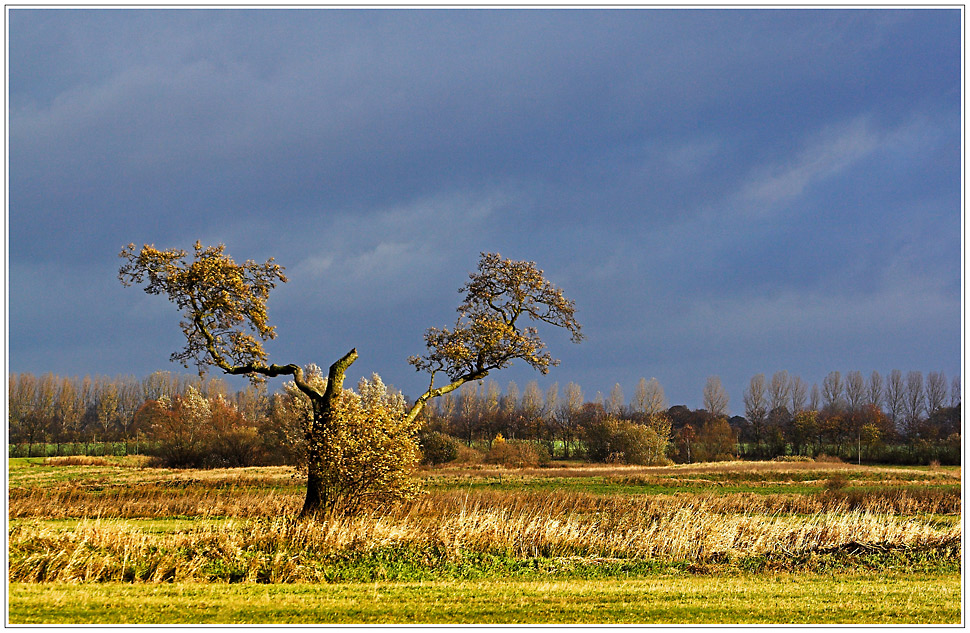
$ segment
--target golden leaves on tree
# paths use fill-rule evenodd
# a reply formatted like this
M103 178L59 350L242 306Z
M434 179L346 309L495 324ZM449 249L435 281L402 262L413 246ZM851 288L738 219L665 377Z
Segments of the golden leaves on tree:
M216 365L228 371L234 368L264 366L267 357L261 342L275 337L275 328L269 326L266 305L270 290L279 282L287 282L282 269L272 258L263 264L250 260L238 265L226 252L224 245L205 247L196 241L192 260L183 249L160 250L151 245L145 245L139 250L131 243L119 254L126 262L119 271L119 278L125 286L146 283L145 291L150 294L167 296L182 312L181 328L186 338L186 346L180 351L170 357L188 367L191 361L202 371L206 365ZM258 379L260 374L250 373L251 378Z
M505 368L517 357L543 373L558 363L548 352L535 327L522 325L523 318L533 322L542 322L569 330L574 343L582 340L581 326L575 318L575 305L556 287L545 279L543 272L532 262L503 259L496 253L481 253L477 272L471 273L469 282L459 290L466 293L464 301L458 308L459 316L453 328L430 328L425 335L428 353L423 356L413 356L408 360L416 369L431 372L433 388L435 373L442 372L453 381L463 382L481 378L491 370Z

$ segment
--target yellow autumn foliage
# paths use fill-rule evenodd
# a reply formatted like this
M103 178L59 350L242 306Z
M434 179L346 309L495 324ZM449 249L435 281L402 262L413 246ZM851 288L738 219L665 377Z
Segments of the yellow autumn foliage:
M325 505L322 509L353 513L402 500L413 498L419 491L418 482L411 477L421 457L417 436L421 422L407 419L405 402L402 395L387 388L376 373L369 379L363 378L359 381L356 392L345 388L336 402L334 414L326 426L316 429L313 440L318 463L317 469ZM312 409L308 398L290 383L285 389L290 410L308 424L312 418ZM307 370L309 380L323 387L325 380L312 365Z

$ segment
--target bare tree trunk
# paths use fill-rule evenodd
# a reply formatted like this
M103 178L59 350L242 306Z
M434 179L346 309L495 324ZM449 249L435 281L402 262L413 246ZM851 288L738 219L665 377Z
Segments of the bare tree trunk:
M323 485L323 481L318 468L308 467L308 475L306 496L300 516L303 517L315 514L325 507L327 500Z
M326 507L328 501L322 475L320 471L321 461L319 438L322 428L329 421L330 411L325 411L324 400L313 401L313 417L306 433L307 451L307 486L304 504L300 513L301 517L314 514Z
M330 366L326 389L322 395L304 391L310 397L313 404L313 418L307 429L306 435L307 445L307 492L300 516L304 517L315 514L328 507L329 501L321 470L323 465L320 447L321 436L324 430L332 424L335 406L342 394L345 372L357 357L356 348Z

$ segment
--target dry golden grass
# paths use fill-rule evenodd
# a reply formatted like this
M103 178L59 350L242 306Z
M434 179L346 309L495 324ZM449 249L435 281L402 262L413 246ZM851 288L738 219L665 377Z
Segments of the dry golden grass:
M41 521L21 521L10 530L10 580L22 582L140 580L144 581L224 579L228 568L237 580L269 582L321 581L327 559L387 548L444 553L446 558L458 558L466 551L517 557L689 560L696 561L773 554L796 555L853 546L883 548L959 547L960 527L936 528L919 521L868 512L825 512L803 517L741 513L725 514L713 501L694 498L668 499L607 499L584 495L462 495L458 493L430 497L379 515L301 520L285 517L205 523L199 528L155 535L131 524L99 519L81 521L75 528L66 530Z
M189 516L207 517L226 516L241 518L290 514L299 510L303 500L302 490L278 491L255 488L248 490L244 488L165 485L149 485L116 487L93 491L88 487L65 487L54 489L30 488L10 491L8 512L11 519L34 517L55 519L93 517L114 517L123 518Z
M305 492L296 484L286 488L263 488L241 477L236 483L221 480L218 485L205 485L191 479L178 479L163 483L101 487L22 488L10 490L8 512L11 519L34 518L56 519L93 517L142 518L163 518L175 516L250 518L280 516L299 512ZM413 502L401 505L395 512L430 504L447 504L456 497L488 503L502 503L512 505L544 503L558 504L573 511L602 505L635 507L652 501L679 503L689 500L704 504L709 510L722 513L771 514L775 513L808 514L856 510L901 515L932 514L959 514L961 504L960 491L956 489L888 488L864 491L833 491L814 494L762 494L747 492L726 494L715 492L608 496L568 491L528 492L476 490L472 492L448 491L432 491Z
M75 470L76 475L63 479L52 479L50 472L38 469L12 475L8 498L8 517L13 518L37 517L56 518L109 517L232 516L240 517L273 516L290 512L302 502L302 481L292 468L275 467L196 470L177 470L146 468L138 469L92 464Z
M152 458L142 455L129 455L122 457L115 457L73 455L75 456L55 456L44 458L42 464L44 466L95 466L110 467L133 468L145 468L151 463Z
M682 559L702 559L707 554L735 552L757 554L773 551L801 552L833 547L852 541L891 544L902 546L931 543L958 535L960 531L938 531L920 522L869 512L836 510L795 518L790 515L755 513L713 496L680 495L672 497L604 497L580 494L500 494L469 496L458 493L427 499L399 512L396 518L406 525L433 525L444 542L463 544L474 550L488 550L498 546L514 556L562 556L566 555Z
M88 456L60 456L44 458L43 466L110 466L114 465L112 462L104 457Z

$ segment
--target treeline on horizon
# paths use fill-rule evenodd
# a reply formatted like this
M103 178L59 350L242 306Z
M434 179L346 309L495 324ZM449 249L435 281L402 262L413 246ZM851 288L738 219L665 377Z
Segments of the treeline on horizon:
M599 393L588 401L580 386L570 381L561 391L557 382L544 391L532 380L521 391L513 381L503 391L494 379L469 384L436 400L425 411L420 441L428 462L436 463L456 458L459 446L486 459L496 455L531 455L530 462L564 459L650 464L749 459L836 457L848 461L912 464L960 464L960 379L948 382L943 372L893 371L888 374L831 371L818 386L784 372L753 376L743 394L744 415L728 415L729 398L718 377L709 378L703 392L703 407L693 410L683 405L669 406L659 381L641 379L628 403L618 383L606 397ZM301 421L293 416L286 392L270 394L261 386L232 391L222 379L160 371L141 379L131 376L77 378L25 373L9 375L8 413L10 456L136 452L161 455L166 466L235 466L299 463L302 446Z

